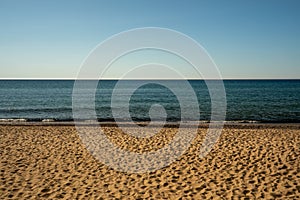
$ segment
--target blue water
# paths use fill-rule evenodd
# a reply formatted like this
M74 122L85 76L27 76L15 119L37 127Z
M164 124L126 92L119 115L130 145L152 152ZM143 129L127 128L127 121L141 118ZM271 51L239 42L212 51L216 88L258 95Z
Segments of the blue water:
M270 122L300 122L300 80L225 80L224 84L226 92L227 104L227 110L226 121L247 121ZM60 121L73 121L72 106L72 94L74 81L70 80L0 80L0 119L25 119L29 121L38 121L51 118ZM148 84L137 89L131 97L129 109L132 119L136 121L145 121L149 120L149 110L152 104L159 104L165 107L168 121L175 121L180 120L181 112L177 97L168 88L155 84ZM96 97L95 107L97 116L100 121L113 121L111 109L111 95L117 81L99 81ZM194 80L189 82L197 95L200 111L200 120L210 120L210 97L204 81L198 81ZM124 84L129 87L135 85L135 81L124 81ZM88 112L93 108L90 104L83 108ZM172 84L179 85L180 81L172 81ZM125 105L121 102L115 106L120 107Z

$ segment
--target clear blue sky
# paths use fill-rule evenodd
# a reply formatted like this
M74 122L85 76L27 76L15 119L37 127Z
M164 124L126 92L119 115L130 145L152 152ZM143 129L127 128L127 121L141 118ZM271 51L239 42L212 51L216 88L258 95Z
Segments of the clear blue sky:
M73 0L67 1L52 0L47 1L17 0L0 0L0 78L75 78L81 62L96 45L108 37L119 32L133 28L150 26L170 28L184 33L195 39L207 50L218 66L223 78L300 78L300 1L296 0L278 1L217 1L211 0L201 1L151 0L89 1L77 1Z

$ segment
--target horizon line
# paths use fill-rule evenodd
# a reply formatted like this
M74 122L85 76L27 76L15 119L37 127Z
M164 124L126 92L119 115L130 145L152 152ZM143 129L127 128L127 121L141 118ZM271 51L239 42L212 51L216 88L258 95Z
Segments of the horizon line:
M182 79L170 78L126 78L122 79L114 78L103 78L99 79L95 78L0 78L0 80L99 80L97 81L104 80L300 80L300 78L209 78L205 79L191 78Z

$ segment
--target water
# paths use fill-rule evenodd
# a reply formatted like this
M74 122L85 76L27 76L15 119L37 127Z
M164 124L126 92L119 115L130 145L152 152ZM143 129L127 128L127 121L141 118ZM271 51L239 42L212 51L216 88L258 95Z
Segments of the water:
M227 103L227 110L226 121L247 121L270 122L300 122L300 80L226 80L224 83L226 91ZM44 119L54 119L58 121L73 121L72 106L72 94L74 81L70 80L0 80L0 119L25 119L28 121L40 121ZM168 89L160 85L154 84L149 84L141 87L132 94L129 104L129 110L132 119L136 121L145 121L149 120L149 110L151 105L158 104L162 105L166 111L168 121L176 121L180 120L181 112L178 98ZM99 121L113 121L111 109L111 96L114 87L117 81L101 81L98 85L95 104L96 112ZM210 120L210 97L204 81L189 81L195 92L199 101L200 115L200 120ZM122 84L126 87L132 87L137 83L134 81L123 81ZM122 109L125 105L121 97L115 106L117 109ZM84 109L87 113L94 109L92 105L83 105L82 109ZM170 81L175 85L180 87L180 81ZM83 94L82 98L86 97Z

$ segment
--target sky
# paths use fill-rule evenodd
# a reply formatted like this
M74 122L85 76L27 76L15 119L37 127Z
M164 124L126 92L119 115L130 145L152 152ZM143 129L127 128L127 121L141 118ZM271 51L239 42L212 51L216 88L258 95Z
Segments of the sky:
M134 28L149 27L159 27L171 29L184 33L195 40L204 47L216 64L221 74L224 79L266 79L287 78L300 79L300 1L296 0L278 1L236 1L230 0L226 1L206 0L187 1L169 0L128 0L82 1L72 0L68 1L54 0L49 1L31 0L0 0L0 78L44 78L51 79L76 78L82 63L92 50L101 42L115 34ZM114 73L112 69L111 73L112 77Z

